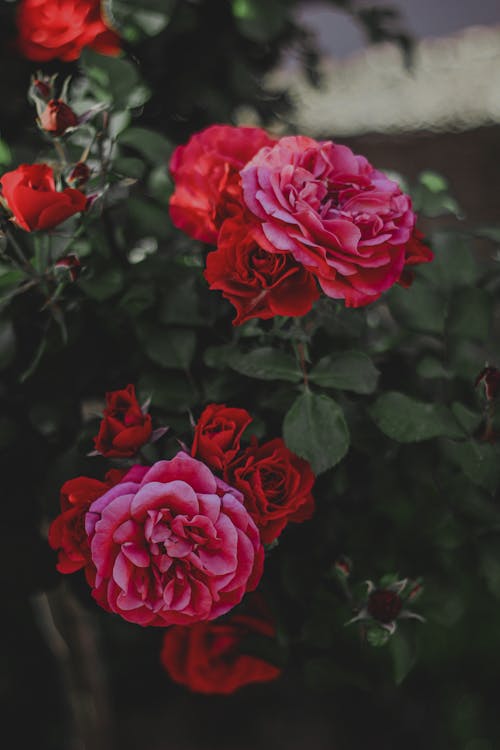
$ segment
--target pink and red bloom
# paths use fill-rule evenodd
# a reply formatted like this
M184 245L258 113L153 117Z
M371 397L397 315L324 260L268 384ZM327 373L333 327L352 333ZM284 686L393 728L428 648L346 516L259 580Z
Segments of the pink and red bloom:
M161 652L161 662L173 681L188 687L191 691L208 694L230 694L242 687L249 684L269 681L277 678L281 672L280 668L258 657L245 653L245 641L249 638L262 637L270 639L275 637L275 625L268 615L255 608L247 612L232 613L222 621L197 623L189 627L183 626L172 626L166 631Z
M344 299L347 306L361 306L376 299L400 278L405 262L405 247L411 235L415 221L410 199L403 193L395 182L373 168L364 157L355 155L349 148L329 141L319 142L304 136L283 137L275 146L262 148L241 171L243 198L246 207L260 220L259 244L270 252L287 252L316 275L323 290L330 297Z
M319 142L304 136L294 136L273 140L257 129L215 125L193 136L187 145L176 148L170 166L176 189L169 204L173 223L192 237L218 246L217 250L208 255L205 275L212 289L218 289L236 307L235 325L254 317L269 318L275 315L300 316L309 311L318 294L316 280L326 295L344 301L347 306L359 307L374 301L395 283L410 286L413 274L406 267L430 261L433 255L415 228L415 218L410 199L396 183L348 148L329 141Z
M2 198L13 215L13 221L20 227L27 231L48 230L56 226L74 214L85 210L87 206L87 197L79 190L67 188L61 191L56 190L53 171L47 164L22 164L14 170L3 174L0 178L1 192Z
M46 61L58 58L64 61L76 60L80 55L83 48L90 47L103 54L114 55L120 51L119 36L105 24L100 0L20 0L17 16L19 50L24 56L33 61Z
M263 549L256 526L245 507L241 494L218 478L201 462L182 452L169 461L159 461L151 467L134 467L121 482L103 495L91 505L86 516L86 530L90 543L91 557L96 570L93 598L104 608L140 625L165 626L175 624L187 624L214 619L226 613L240 602L246 592L254 589L260 580L263 566Z
M95 450L106 457L119 457L123 458L134 456L144 444L148 442L152 434L152 421L151 416L143 411L136 397L134 385L130 384L123 389L106 393L106 406L97 436L94 438Z

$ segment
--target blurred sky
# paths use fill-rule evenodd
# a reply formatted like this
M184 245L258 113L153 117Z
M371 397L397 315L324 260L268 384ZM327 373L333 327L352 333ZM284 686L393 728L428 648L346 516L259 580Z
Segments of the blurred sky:
M381 5L398 9L401 14L403 27L416 38L446 36L471 25L483 25L488 26L500 24L500 0L385 0L381 2L374 0L358 0L357 6L370 5L374 6ZM303 23L309 26L316 32L319 44L323 53L343 57L365 47L365 39L359 27L340 11L333 10L328 3L313 1L303 3L299 16Z

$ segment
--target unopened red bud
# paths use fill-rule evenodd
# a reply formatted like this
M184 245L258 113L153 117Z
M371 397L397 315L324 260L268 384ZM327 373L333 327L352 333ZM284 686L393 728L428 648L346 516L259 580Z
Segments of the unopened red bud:
M488 401L494 400L500 394L500 370L491 366L486 366L478 375L475 381L475 385L476 387L481 384L484 386L485 395Z
M34 79L32 82L33 89L36 94L41 98L48 101L51 96L51 86L45 81L41 79Z
M71 171L67 178L67 182L70 186L75 187L80 187L87 183L90 177L91 172L89 166L84 162L78 162Z
M390 623L397 618L401 611L403 604L402 600L396 592L386 589L375 589L369 596L367 604L368 613L376 620L384 624Z
M67 271L69 275L72 282L76 281L81 271L81 263L77 255L73 254L68 254L68 255L60 259L55 263L54 267L57 269L61 269Z
M41 114L39 119L41 128L52 136L61 136L70 128L78 125L78 117L66 103L58 99L51 99Z
M350 560L345 557L341 557L336 560L334 564L334 568L337 574L342 577L347 578L350 576L352 568L352 564Z

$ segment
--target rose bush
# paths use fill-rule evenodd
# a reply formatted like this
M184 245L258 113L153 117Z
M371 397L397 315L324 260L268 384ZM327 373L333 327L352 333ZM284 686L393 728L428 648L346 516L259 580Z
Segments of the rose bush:
M75 214L84 211L87 206L87 198L81 191L71 188L65 188L60 191L56 190L53 169L45 164L22 164L14 170L3 174L0 178L1 196L12 213L14 222L19 226L27 231L39 231L51 229Z
M214 476L204 464L182 452L169 461L159 461L151 467L136 467L117 485L103 495L90 506L86 518L86 530L89 537L92 561L96 569L95 584L91 594L101 606L131 622L142 625L164 626L174 624L188 624L219 617L240 602L246 592L255 588L262 574L263 550L258 531L243 504L241 494Z

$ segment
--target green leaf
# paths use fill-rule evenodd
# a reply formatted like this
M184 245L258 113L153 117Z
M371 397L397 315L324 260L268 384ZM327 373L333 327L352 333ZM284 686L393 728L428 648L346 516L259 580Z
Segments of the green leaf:
M196 349L196 335L194 331L187 329L162 328L152 325L140 325L140 339L145 342L145 350L150 359L165 368L188 370Z
M131 178L137 180L141 179L143 177L147 167L141 159L130 157L119 157L114 160L113 165L113 171L119 175Z
M336 465L347 453L349 446L349 431L341 407L332 399L325 395L317 395L308 390L297 398L285 416L283 427L283 433L285 441L289 448L298 455L308 460L314 473L319 474Z
M12 154L10 149L7 143L2 139L0 139L0 165L10 165L12 161Z
M137 67L124 58L102 55L86 47L80 58L81 65L89 81L89 85L92 92L97 99L108 103L115 109L127 109L141 106L151 97L151 91L143 84Z
M192 272L189 277L183 280L174 281L164 293L159 312L159 319L162 323L189 326L204 325L207 321L202 318L198 311L198 298L195 275Z
M441 334L444 329L446 306L445 300L439 292L420 279L416 280L408 290L395 286L388 295L387 299L391 313L397 322L410 329L416 331L437 334Z
M130 147L139 152L142 156L155 165L168 162L172 151L172 144L162 135L150 129L139 127L130 127L121 133L118 140L119 144Z
M485 443L480 443L472 441L461 443L450 442L445 444L444 449L445 455L475 484L493 493L498 488L500 481L500 452L498 447Z
M294 383L300 382L302 374L294 358L284 352L268 347L263 347L244 354L236 352L229 358L229 366L234 370L249 377L265 380L283 380Z
M492 302L488 293L482 289L472 287L456 292L451 303L446 326L447 333L453 336L470 338L480 341L485 341L488 337L491 328L492 308Z
M118 293L121 289L123 284L123 272L118 268L110 268L97 275L87 279L83 279L78 282L83 291L90 297L98 301L103 301Z
M472 287L479 278L481 272L471 251L471 241L463 235L447 232L439 232L432 235L432 246L434 253L434 258L432 262L419 268L418 273L421 278L425 277L435 287L447 292L457 287Z
M311 371L309 375L310 380L321 387L330 387L365 394L372 393L377 387L379 372L369 357L361 352L347 351L340 354L327 356L321 359Z
M410 642L410 639L398 629L391 639L390 646L393 662L393 668L394 678L396 685L400 685L404 680L415 665L417 656L414 642Z
M397 442L406 443L417 442L443 436L460 439L466 436L449 409L445 405L420 402L400 392L389 392L380 396L375 403L368 410L370 415L382 432Z
M472 434L479 426L482 420L482 415L475 411L470 410L470 409L458 402L454 402L451 407L451 411L458 422L467 434Z
M441 361L432 355L429 355L422 358L422 359L417 366L417 374L421 377L427 379L453 379L453 374L445 368Z
M127 208L135 230L139 236L142 234L149 236L153 235L160 239L166 239L170 236L171 230L171 226L166 207L161 207L150 199L133 198L129 198L127 202Z
M140 377L138 384L138 392L142 400L151 397L153 407L160 408L170 412L179 413L184 413L189 409L194 407L198 400L198 395L192 384L186 377L184 373L181 374L176 372L162 370L161 372L146 373Z

